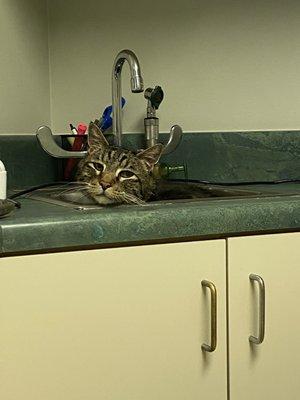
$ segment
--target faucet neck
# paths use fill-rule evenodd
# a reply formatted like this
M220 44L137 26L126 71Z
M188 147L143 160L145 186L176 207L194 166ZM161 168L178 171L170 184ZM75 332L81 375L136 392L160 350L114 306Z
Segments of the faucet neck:
M121 74L123 65L126 60L129 65L131 77L131 91L134 93L138 93L143 91L143 80L141 75L141 71L140 67L139 62L135 54L130 50L121 50L116 57L113 65L112 74L112 95L113 117L113 133L115 136L115 141L117 146L121 146L122 142L122 126L121 103L122 94L121 87Z

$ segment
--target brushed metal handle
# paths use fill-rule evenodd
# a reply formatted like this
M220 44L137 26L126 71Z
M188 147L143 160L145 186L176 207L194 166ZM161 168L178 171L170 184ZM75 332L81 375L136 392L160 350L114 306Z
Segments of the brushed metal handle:
M265 334L265 286L263 278L258 275L254 274L250 274L249 278L251 282L256 282L258 283L259 291L259 329L258 336L256 337L252 335L249 336L249 341L252 343L256 344L260 344L263 342Z
M54 157L59 158L83 158L87 153L87 151L69 151L65 150L58 145L55 140L51 130L48 126L43 125L39 127L36 133L37 138L41 146L46 153Z
M203 351L211 352L215 351L217 344L217 291L215 286L212 282L205 280L201 280L201 284L203 288L207 288L210 290L211 298L211 340L210 345L203 343L201 347Z

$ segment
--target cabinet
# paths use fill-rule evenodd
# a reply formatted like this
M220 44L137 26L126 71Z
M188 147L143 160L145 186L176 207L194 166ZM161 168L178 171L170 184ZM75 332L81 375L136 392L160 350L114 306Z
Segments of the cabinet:
M262 400L266 399L279 400L285 399L292 400L298 400L300 395L300 274L300 233L269 235L228 239L228 246L229 342L230 400ZM257 335L258 329L258 306L259 296L257 283L250 283L249 276L252 273L260 275L265 283L265 338L262 344L256 345L249 342L249 335Z
M98 399L113 400L197 400L203 396L209 400L266 400L298 399L300 391L299 369L300 361L300 308L298 304L300 289L300 233L232 238L227 240L227 253L224 240L155 245L4 258L0 259L0 398L7 400L94 400ZM200 349L203 343L210 343L210 316L211 306L209 290L200 284L204 279L213 282L217 289L217 349L211 354ZM265 281L265 337L262 344L256 345L249 342L249 335L257 336L258 330L259 291L257 283L249 280L249 274L258 274Z
M209 400L226 399L226 294L225 240L208 241L145 246L4 258L0 259L0 398L7 400L161 400L197 400L203 396ZM218 336L217 351L211 354L201 351L201 343L209 343L210 307L210 297L208 291L200 285L203 279L213 281L218 291Z

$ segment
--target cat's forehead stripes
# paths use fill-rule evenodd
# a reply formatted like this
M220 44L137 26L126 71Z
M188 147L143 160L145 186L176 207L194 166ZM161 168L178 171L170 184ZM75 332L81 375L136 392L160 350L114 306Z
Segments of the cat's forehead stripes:
M126 169L133 171L136 175L143 174L148 174L147 167L145 163L141 163L140 159L131 151L110 146L112 147L104 147L99 150L91 152L90 155L89 161L96 163L99 162L103 164L106 171L116 172L117 168Z
M135 155L128 152L130 151L128 151L117 148L112 148L108 149L104 149L101 153L99 151L97 154L97 160L101 161L102 162L111 167L115 165L119 167L125 168L130 166L131 168L132 166L132 161L134 164L135 156ZM93 159L96 155L94 152L93 156Z
M127 161L128 160L128 156L126 154L122 153L119 158L118 161L121 166L125 166L124 165Z

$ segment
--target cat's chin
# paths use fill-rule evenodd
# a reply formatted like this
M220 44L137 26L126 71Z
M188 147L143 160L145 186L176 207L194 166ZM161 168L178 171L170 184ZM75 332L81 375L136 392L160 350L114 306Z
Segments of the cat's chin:
M118 203L114 200L113 199L109 199L109 198L102 194L95 196L93 196L93 198L98 204L103 205L115 204Z

